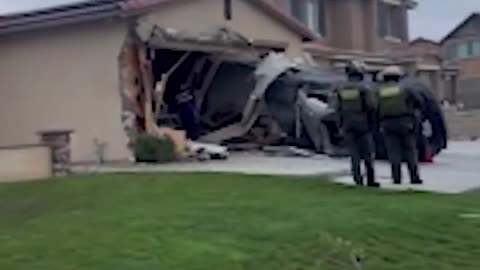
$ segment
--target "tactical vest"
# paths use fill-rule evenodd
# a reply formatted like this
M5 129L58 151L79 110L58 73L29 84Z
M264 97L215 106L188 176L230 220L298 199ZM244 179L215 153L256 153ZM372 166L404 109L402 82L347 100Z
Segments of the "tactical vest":
M362 95L361 90L357 87L347 87L340 89L338 94L339 96L339 101L341 104L342 110L343 112L348 114L361 113L365 112L365 108L364 99Z
M407 95L406 91L397 85L385 86L379 89L379 116L382 118L406 116L410 115L412 113L408 105L407 99Z

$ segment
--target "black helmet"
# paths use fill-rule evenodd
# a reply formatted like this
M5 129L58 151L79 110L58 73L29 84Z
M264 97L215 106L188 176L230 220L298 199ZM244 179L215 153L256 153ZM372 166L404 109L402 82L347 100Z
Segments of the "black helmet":
M364 74L366 71L365 65L361 62L357 61L352 61L346 66L345 71L347 75L360 74Z
M345 71L348 77L351 78L359 78L361 81L366 71L366 69L363 63L357 61L353 61L347 65L345 69Z

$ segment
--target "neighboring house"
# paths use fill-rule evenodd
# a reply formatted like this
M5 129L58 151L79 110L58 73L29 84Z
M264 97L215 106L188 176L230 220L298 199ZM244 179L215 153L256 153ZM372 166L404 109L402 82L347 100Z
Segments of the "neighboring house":
M443 56L450 62L459 65L461 69L459 80L460 97L466 108L480 108L480 13L473 13L442 39L441 43Z
M286 51L289 56L302 57L302 41L318 39L318 35L262 0L236 0L232 1L214 0L95 0L28 13L5 16L0 19L0 124L2 128L0 135L0 145L10 145L34 143L38 142L37 131L50 129L75 130L72 141L72 158L74 162L96 160L96 142L107 142L106 160L123 160L128 158L127 138L121 122L122 106L119 77L119 57L133 22L153 23L162 27L168 27L196 32L201 32L214 27L227 27L247 38L254 47ZM230 2L231 6L223 5Z
M434 42L421 39L409 42L409 30L408 12L416 7L416 1L406 0L310 0L269 0L274 4L292 17L303 23L309 29L318 33L320 38L305 44L305 51L310 53L319 65L341 67L351 60L364 60L373 71L377 71L385 66L393 64L401 65L408 72L417 74L432 90L439 100L456 101L457 89L457 70L444 62L441 56L439 45Z
M439 101L446 102L453 104L457 103L458 89L458 77L459 69L456 65L449 63L442 57L441 50L441 45L437 42L423 38L417 38L409 43L408 47L401 49L396 53L397 57L401 57L407 64L407 69L415 72L415 75L428 86Z
M344 0L340 1L332 0L268 0L279 8L306 25L310 29L318 33L320 37L316 41L307 43L304 48L321 64L338 66L352 59L362 59L373 67L379 68L394 62L391 56L392 49L401 46L407 45L409 40L408 25L408 11L416 7L416 2L409 0Z

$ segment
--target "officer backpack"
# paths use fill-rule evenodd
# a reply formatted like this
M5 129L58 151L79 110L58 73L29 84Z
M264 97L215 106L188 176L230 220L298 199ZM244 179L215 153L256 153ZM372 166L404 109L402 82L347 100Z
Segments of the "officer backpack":
M391 86L385 86L379 89L379 116L382 118L396 117L407 116L411 115L411 110L408 105L408 100L407 92L398 85Z
M339 91L339 101L341 102L342 112L346 114L353 113L363 113L365 110L364 98L363 94L358 87L345 87Z
M368 131L369 127L367 115L366 94L364 91L362 91L358 85L346 85L338 91L338 97L341 109L341 112L344 123L344 126L347 132L359 133L363 133Z

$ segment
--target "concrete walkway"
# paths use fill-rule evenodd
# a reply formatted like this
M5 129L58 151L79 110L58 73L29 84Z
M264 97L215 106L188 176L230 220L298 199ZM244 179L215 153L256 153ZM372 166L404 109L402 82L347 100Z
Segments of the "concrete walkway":
M75 170L82 172L99 172L104 173L127 172L216 172L239 173L257 175L280 175L303 176L344 176L349 174L348 164L342 160L336 160L323 156L317 156L308 158L296 157L289 157L269 156L262 153L239 153L231 156L228 160L222 161L217 161L199 162L195 161L158 165L142 165L124 164L104 166L100 167L90 166L86 167L76 166Z
M421 176L425 183L421 186L413 186L409 185L408 173L405 167L403 169L403 176L405 184L401 186L394 186L391 179L389 165L385 162L377 162L376 166L378 179L384 188L398 190L412 189L416 190L449 193L458 193L480 188L480 142L451 142L448 149L436 158L434 164L423 164L420 169ZM341 177L336 179L336 182L347 184L352 184L352 177Z
M202 163L198 162L187 162L156 166L138 165L130 165L108 166L97 168L76 168L83 172L91 170L98 172L227 172L252 174L306 176L331 176L336 183L352 184L352 180L349 174L349 159L333 159L323 156L317 156L309 158L295 157L275 157L267 156L261 153L255 154L235 154L226 161L214 161ZM409 189L447 193L458 193L480 188L480 142L456 142L450 144L449 149L436 158L435 163L421 166L421 175L425 182L424 186L411 186L407 184L400 186L393 186L391 182L389 165L385 162L377 162L376 166L378 178L383 188L404 190ZM408 184L408 175L404 167L404 182Z

